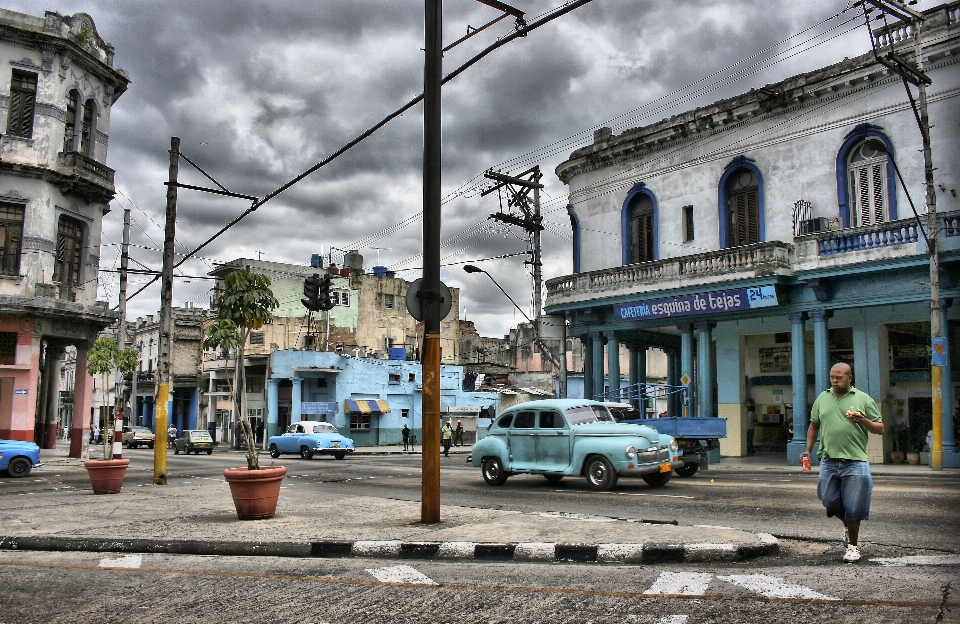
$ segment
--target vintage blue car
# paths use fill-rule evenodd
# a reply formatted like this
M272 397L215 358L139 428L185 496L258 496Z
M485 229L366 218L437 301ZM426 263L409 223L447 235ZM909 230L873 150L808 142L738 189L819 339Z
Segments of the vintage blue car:
M508 408L491 424L486 437L475 444L468 462L481 469L484 480L492 486L502 485L511 474L542 474L549 482L558 482L565 476L585 476L590 489L604 491L613 488L619 477L640 477L651 487L660 487L668 482L674 469L683 466L676 441L669 435L659 433L654 427L617 423L603 402L576 399L553 399L527 402Z
M11 477L26 477L34 467L38 467L43 464L39 461L40 450L39 446L30 442L10 440L0 440L0 471L4 471Z
M342 436L334 425L325 422L309 421L300 421L291 424L282 435L271 436L268 440L268 447L271 457L276 458L285 453L299 453L302 458L311 460L315 453L333 455L336 459L341 460L354 451L354 443L352 439Z

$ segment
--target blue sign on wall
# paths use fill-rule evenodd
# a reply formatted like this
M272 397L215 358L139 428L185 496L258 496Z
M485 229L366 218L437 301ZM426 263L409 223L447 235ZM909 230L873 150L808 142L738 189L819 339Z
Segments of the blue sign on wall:
M339 410L339 406L337 402L302 402L300 410L302 414L336 414Z
M636 302L614 306L616 318L621 321L654 319L697 314L705 314L752 309L779 305L774 286L763 286L752 288L730 290L681 296L670 298Z

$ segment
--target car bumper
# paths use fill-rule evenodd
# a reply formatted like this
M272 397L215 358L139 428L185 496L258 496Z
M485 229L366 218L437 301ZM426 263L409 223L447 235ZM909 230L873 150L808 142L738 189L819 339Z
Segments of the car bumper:
M329 454L350 453L354 452L354 448L325 448L321 449L316 449L314 453L325 454Z
M675 469L684 467L684 461L665 461L659 464L644 465L631 469L623 469L618 471L618 474L623 477L636 477L663 472L668 473ZM669 470L665 469L666 465L670 467Z

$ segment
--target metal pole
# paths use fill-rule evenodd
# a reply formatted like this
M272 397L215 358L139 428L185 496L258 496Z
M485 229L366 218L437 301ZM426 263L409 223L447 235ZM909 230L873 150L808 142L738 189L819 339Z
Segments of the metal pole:
M120 265L119 299L118 306L119 313L117 346L119 351L123 351L126 346L126 300L129 241L131 224L131 212L128 207L124 212ZM120 405L115 412L114 433L112 447L112 456L116 459L122 459L122 437L123 415L126 403L123 393L122 373L118 370L116 374L116 386L118 394L117 400Z
M533 243L534 249L533 257L534 279L534 318L538 323L541 315L542 303L541 242L541 229L535 228L533 232ZM542 175L538 166L533 175L533 180L535 184L533 189L534 197L534 220L536 225L540 225L541 220L540 213L540 182Z
M172 322L172 290L177 199L177 183L179 160L179 137L171 137L169 180L167 195L161 290L161 309L159 335L158 374L159 382L156 403L156 431L154 453L154 484L163 485L167 483L167 430L170 421L168 406L171 378Z
M441 167L441 133L442 29L442 0L425 0L424 135L423 176L423 267L422 305L424 320L424 341L422 357L423 390L422 395L422 492L421 521L425 523L440 523L440 332L439 299L440 295Z

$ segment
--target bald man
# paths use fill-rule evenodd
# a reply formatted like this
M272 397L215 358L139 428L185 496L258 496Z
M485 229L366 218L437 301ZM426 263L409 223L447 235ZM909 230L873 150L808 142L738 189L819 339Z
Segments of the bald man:
M811 410L806 447L800 458L809 457L820 433L818 496L826 509L827 517L836 517L844 524L846 549L842 560L847 563L857 562L861 557L858 541L861 520L868 520L873 483L867 456L868 437L870 433L881 435L884 431L880 413L873 399L852 386L852 370L847 363L837 363L830 370L831 388L818 396Z

